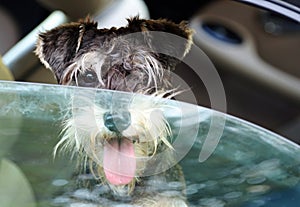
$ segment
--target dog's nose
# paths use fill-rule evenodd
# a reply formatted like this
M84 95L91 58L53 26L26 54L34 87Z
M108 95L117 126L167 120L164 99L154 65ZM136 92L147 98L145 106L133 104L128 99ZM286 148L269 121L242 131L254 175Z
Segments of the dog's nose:
M131 117L130 112L126 111L122 111L120 112L106 112L103 117L104 121L104 124L110 131L119 133L125 130L130 126L131 122Z

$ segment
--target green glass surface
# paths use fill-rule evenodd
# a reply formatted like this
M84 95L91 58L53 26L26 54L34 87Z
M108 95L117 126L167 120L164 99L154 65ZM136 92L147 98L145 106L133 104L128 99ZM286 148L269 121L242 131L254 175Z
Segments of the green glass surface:
M164 103L163 111L172 129L172 133L176 138L173 143L185 175L187 187L186 193L191 206L207 206L211 207L230 206L243 206L247 207L262 206L298 206L300 202L300 152L299 146L278 135L252 124L228 115L217 112L210 109L173 100L155 99ZM69 110L76 104L81 104L75 99L81 95L92 96L92 102L103 107L112 107L112 100L122 100L116 103L116 107L122 107L132 100L133 94L111 91L53 85L0 81L0 159L10 160L22 171L34 193L34 206L97 206L91 204L77 205L73 198L84 196L95 196L95 192L89 189L73 189L73 175L76 168L76 163L69 155L53 157L53 148L60 138L61 124L65 117L70 115ZM221 137L211 155L207 159L199 161L199 155L208 145L214 143L213 137L218 135L221 130ZM153 101L154 98L143 96L137 96L142 102ZM16 193L12 192L5 196L17 197ZM0 184L0 192L5 192L5 187Z

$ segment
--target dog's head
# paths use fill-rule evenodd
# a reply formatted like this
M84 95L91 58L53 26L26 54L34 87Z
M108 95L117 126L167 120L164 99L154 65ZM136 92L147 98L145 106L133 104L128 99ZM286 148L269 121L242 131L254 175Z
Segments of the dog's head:
M183 58L190 48L192 35L191 31L184 22L177 24L163 19L159 20L144 20L137 17L128 20L128 24L126 27L106 29L98 29L96 23L87 19L79 22L66 24L41 34L39 36L37 44L36 53L44 65L54 73L57 80L60 84L109 89L145 93L145 91L152 92L155 90L165 89L169 84L167 72L173 69L180 59ZM170 34L181 37L181 41L170 40Z
M87 87L100 88L163 96L168 93L170 88L169 73L189 50L192 42L192 32L187 26L185 22L178 24L163 19L157 20L144 20L137 17L128 20L127 27L104 29L98 29L97 24L88 19L74 23L66 24L39 35L36 52L42 63L53 72L58 82L64 85L73 85ZM82 97L82 103L87 102L74 110L72 117L67 120L63 137L55 148L62 146L62 149L78 152L91 161L91 167L94 173L109 183L116 186L134 186L138 176L141 176L145 169L148 158L153 156L161 146L171 147L167 139L170 134L169 126L155 101L147 103L141 103L140 99L133 99L131 103L125 107L105 108L96 104L91 108L88 99ZM174 42L174 36L179 37L180 41Z

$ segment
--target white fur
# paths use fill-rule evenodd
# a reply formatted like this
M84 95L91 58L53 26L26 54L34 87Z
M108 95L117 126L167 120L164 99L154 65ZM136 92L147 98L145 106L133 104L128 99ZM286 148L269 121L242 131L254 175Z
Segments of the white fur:
M80 103L80 106L73 104L71 111L72 111L72 116L66 120L61 140L57 144L54 150L54 154L56 154L59 148L64 151L71 151L74 155L81 154L91 160L98 165L101 166L103 161L103 151L104 143L116 137L117 135L106 128L104 124L103 116L109 109L102 108L93 102L93 98L81 97L77 96L73 103ZM133 97L127 108L131 115L131 124L122 134L123 137L137 143L135 145L135 151L137 159L137 177L143 173L145 163L154 155L157 149L158 145L162 142L171 149L172 147L167 138L171 135L171 130L161 110L163 103L149 100L147 101L138 95Z

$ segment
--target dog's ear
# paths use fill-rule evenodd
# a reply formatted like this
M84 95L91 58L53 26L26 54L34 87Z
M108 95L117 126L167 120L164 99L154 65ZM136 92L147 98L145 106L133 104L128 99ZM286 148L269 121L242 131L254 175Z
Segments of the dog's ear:
M53 29L40 34L39 35L36 46L35 53L39 58L42 63L49 69L53 72L58 82L61 83L62 77L66 71L65 70L68 66L72 64L72 61L79 49L82 43L84 33L88 30L97 30L97 23L93 22L88 18L75 23L68 23L60 26Z
M178 24L175 23L166 19L150 20L139 19L137 16L133 18L128 20L128 28L130 28L132 32L142 32L146 34L145 39L149 39L148 43L159 55L158 57L162 63L171 69L174 69L177 63L181 61L189 51L193 42L192 39L193 34L193 30L188 27L188 23L185 21L183 21ZM147 31L152 31L150 32L147 36Z

